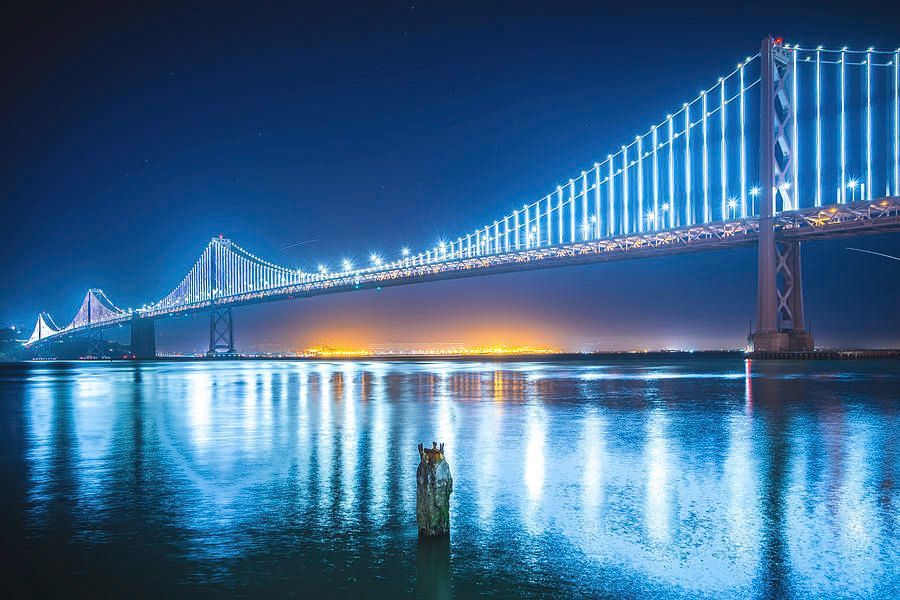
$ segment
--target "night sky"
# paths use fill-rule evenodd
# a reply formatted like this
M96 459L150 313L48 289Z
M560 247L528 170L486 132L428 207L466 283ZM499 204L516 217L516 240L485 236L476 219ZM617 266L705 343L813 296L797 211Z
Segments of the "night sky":
M900 43L897 14L887 14L887 3L768 3L742 9L737 3L641 5L633 3L436 2L284 3L181 3L165 8L30 3L5 10L0 28L0 189L4 225L0 245L0 324L31 328L38 310L48 310L61 325L70 321L88 287L101 287L120 307L137 306L161 298L179 281L211 237L220 233L273 262L310 269L351 256L361 264L372 250L393 257L404 243L420 249L471 230L543 195L625 142L758 50L760 41L769 32L808 45L896 48ZM475 278L269 304L235 310L235 335L240 350L426 342L545 344L574 349L740 347L745 340L755 306L755 250L741 250ZM805 245L806 309L819 346L900 346L900 262L845 250L849 246L900 255L900 234ZM205 350L204 317L166 321L158 327L158 350Z

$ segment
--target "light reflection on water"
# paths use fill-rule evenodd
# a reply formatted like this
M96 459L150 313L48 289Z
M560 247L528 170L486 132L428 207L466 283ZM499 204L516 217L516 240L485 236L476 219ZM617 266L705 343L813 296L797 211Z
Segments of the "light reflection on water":
M51 591L81 586L104 591L141 585L183 595L191 584L254 595L334 591L344 594L455 593L660 595L664 596L889 595L898 590L898 397L900 370L893 362L751 364L725 359L704 361L576 363L486 363L280 362L15 365L0 369L4 430L22 429L18 445L3 449L20 458L3 476L9 490L22 490L14 520L23 561L47 560L53 576L34 583ZM414 515L416 444L443 441L454 477L451 546L418 545Z

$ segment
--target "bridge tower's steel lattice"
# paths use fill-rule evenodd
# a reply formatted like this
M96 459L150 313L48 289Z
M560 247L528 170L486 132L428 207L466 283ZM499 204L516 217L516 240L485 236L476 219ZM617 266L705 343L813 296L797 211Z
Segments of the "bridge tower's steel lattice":
M750 338L755 351L813 350L813 336L806 330L802 292L802 271L800 242L778 241L775 236L774 218L776 213L798 209L797 196L796 165L799 142L796 138L796 97L793 83L796 66L796 49L792 51L770 37L763 39L760 55L761 63L760 140L760 187L757 304L756 330Z
M87 334L88 345L87 356L94 359L101 359L106 357L106 342L101 329L91 329Z
M232 313L230 306L225 308L215 308L210 314L210 334L208 356L216 356L224 353L231 354L235 354Z

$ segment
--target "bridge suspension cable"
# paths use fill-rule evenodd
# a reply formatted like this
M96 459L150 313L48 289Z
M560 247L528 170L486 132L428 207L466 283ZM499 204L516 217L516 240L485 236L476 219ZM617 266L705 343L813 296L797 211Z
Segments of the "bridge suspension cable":
M242 294L246 294L298 283L307 276L300 271L277 265L255 255L227 239L213 237L182 281L168 294L148 308L154 311L208 304L216 300Z

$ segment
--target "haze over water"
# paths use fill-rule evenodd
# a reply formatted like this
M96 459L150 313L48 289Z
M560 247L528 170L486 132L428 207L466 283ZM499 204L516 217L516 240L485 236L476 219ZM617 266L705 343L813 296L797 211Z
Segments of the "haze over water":
M3 524L6 567L34 591L127 593L142 590L161 596L227 591L248 595L330 593L393 597L400 594L659 597L896 596L900 587L898 408L900 363L891 361L747 363L739 359L534 363L450 362L208 362L15 364L0 367ZM418 542L415 520L416 444L443 441L454 479L450 544Z

